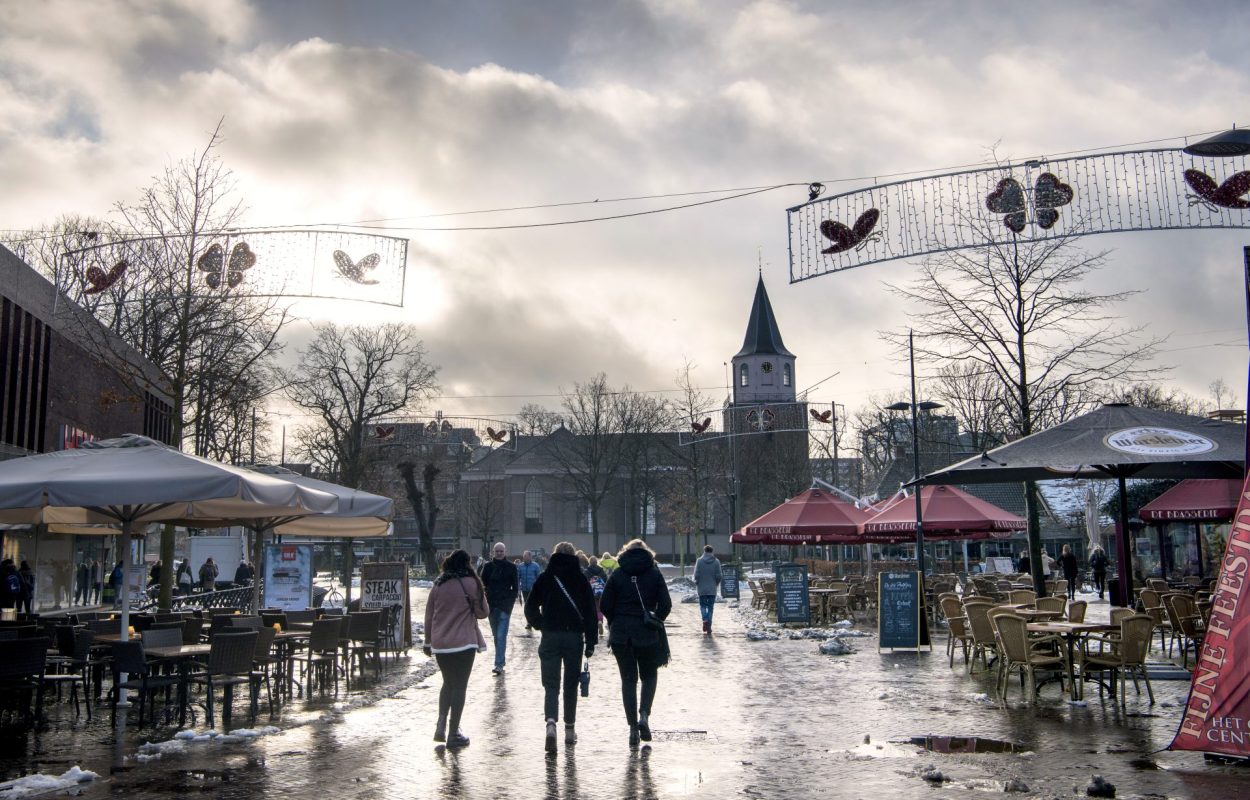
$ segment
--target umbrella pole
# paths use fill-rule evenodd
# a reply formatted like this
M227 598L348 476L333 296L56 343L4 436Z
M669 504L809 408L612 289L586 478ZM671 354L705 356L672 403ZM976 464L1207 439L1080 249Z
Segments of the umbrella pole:
M1197 570L1199 578L1205 578L1204 569L1202 545L1202 534L1200 522L1195 522L1194 526L1195 536L1195 545L1197 557Z
M251 612L254 616L259 614L261 599L260 594L261 578L264 574L264 545L265 527L254 529L252 562L254 567L252 599L251 604Z
M1132 586L1133 582L1132 569L1131 543L1128 528L1128 505L1125 478L1121 475L1118 479L1120 524L1117 529L1117 554L1119 562L1119 576L1118 580L1121 594L1121 601L1125 607L1132 607Z
M131 533L132 523L128 521L122 521L122 533L117 548L122 560L122 581L119 590L121 605L121 626L119 638L123 643L129 640L130 611L129 606L129 582L131 547ZM118 688L118 707L129 707L127 688ZM119 682L123 684L128 680L128 673L119 673Z

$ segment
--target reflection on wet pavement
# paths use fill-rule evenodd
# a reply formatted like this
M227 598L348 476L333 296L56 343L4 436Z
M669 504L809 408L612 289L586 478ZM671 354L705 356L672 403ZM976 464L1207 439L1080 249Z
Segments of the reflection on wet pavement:
M676 603L669 627L674 662L660 671L651 746L631 751L613 661L602 647L594 658L591 697L579 698L577 744L546 755L537 652L539 638L513 626L507 673L495 678L482 657L475 663L463 728L473 743L458 751L433 746L439 679L419 653L393 666L381 682L333 700L291 703L273 723L281 732L242 742L191 742L184 751L139 764L134 757L144 739L170 739L173 730L128 730L117 747L109 727L61 716L45 731L0 741L0 779L35 770L58 774L77 762L108 777L83 787L82 797L164 798L192 793L215 797L463 798L835 797L948 798L1008 791L1023 797L1069 796L1098 773L1118 787L1119 796L1209 798L1250 795L1250 768L1206 762L1200 754L1159 752L1171 739L1189 683L1157 680L1155 707L1130 693L1127 711L1088 693L1086 705L1070 704L1052 683L1030 707L1013 694L1005 709L993 702L994 673L968 675L960 664L948 669L940 633L934 654L877 653L874 638L848 639L855 651L849 656L821 656L818 639L747 640L745 614L718 606L715 636L702 637L697 606Z

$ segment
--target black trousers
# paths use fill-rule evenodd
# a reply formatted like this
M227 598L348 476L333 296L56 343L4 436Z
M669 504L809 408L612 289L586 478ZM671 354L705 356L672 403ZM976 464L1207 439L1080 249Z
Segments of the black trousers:
M558 709L561 683L565 723L571 725L575 723L579 683L581 657L584 650L583 635L581 631L544 631L538 651L541 669L541 680L545 691L544 708L544 719L559 720Z
M458 729L466 698L467 687L476 653L475 648L452 653L436 653L435 657L443 677L443 684L439 697L439 718L448 720L448 735L454 734Z
M639 713L649 717L656 691L658 678L658 663L652 648L636 648L630 644L612 646L613 654L617 661L621 679L623 705L629 725L637 724ZM641 697L638 693L638 685L641 680Z
M1098 592L1100 599L1103 595L1105 590L1106 576L1106 570L1101 571L1094 571L1093 573L1095 586Z

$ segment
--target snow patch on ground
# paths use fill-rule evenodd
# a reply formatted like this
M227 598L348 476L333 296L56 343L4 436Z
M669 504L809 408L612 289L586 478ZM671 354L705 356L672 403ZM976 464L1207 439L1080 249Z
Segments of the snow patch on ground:
M920 753L912 747L895 745L887 742L881 743L863 743L847 751L854 759L917 758Z
M0 796L7 799L28 797L47 792L68 790L95 780L99 777L97 773L80 769L77 765L58 776L43 774L28 775L17 779L0 783Z
M139 747L135 755L128 757L140 763L144 763L159 759L166 755L186 752L191 744L211 742L220 744L253 740L259 737L282 732L280 728L273 726L265 726L257 729L239 728L224 734L215 730L207 730L200 732L188 729L177 732L171 739L159 742L146 742Z

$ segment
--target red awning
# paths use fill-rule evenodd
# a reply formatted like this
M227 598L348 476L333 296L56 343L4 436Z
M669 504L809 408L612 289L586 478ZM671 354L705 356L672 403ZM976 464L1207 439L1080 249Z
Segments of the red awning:
M952 486L924 486L921 491L921 510L925 539L950 540L1004 538L1014 531L1023 530L1028 526L1024 519ZM914 496L900 497L861 526L864 540L875 543L884 542L896 543L914 540L916 520Z
M1141 508L1139 514L1143 521L1154 522L1188 521L1192 522L1209 521L1228 521L1233 518L1240 496L1241 482L1233 480L1211 479L1185 479Z
M781 544L786 545L817 544L854 544L860 541L858 534L859 526L869 516L854 506L822 490L813 488L800 494L752 521L731 536L731 542L739 544Z

